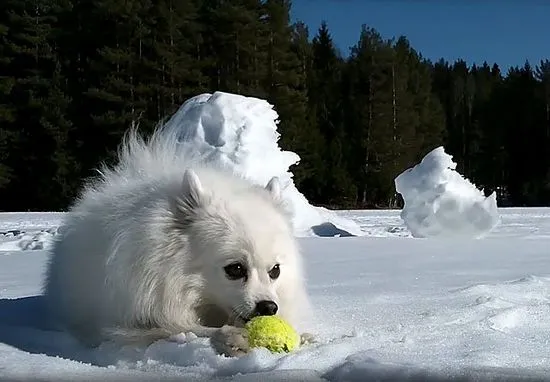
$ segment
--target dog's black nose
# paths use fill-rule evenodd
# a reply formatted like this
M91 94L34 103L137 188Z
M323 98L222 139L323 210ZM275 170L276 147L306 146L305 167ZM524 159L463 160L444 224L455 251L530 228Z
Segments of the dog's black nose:
M277 312L278 308L277 304L273 301L265 300L257 302L255 310L257 314L262 316L275 315Z

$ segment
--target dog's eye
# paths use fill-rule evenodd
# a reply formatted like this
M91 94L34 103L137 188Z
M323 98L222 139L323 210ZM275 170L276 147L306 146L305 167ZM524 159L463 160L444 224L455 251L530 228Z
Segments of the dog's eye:
M247 271L245 267L245 266L240 263L233 263L224 267L224 270L228 278L232 280L236 280L247 277Z
M280 265L278 264L276 264L268 273L271 279L276 279L279 277L280 273Z

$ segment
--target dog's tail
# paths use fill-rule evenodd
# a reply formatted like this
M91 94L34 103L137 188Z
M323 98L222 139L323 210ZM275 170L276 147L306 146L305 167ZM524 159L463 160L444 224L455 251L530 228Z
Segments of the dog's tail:
M155 130L151 136L147 139L140 135L135 127L130 128L124 137L118 151L118 162L114 170L119 173L134 177L149 174L157 174L172 169L192 166L200 164L200 152L189 143L185 141L178 135L179 131L171 125L161 125Z
M130 127L124 136L118 150L118 162L115 167L102 166L100 170L103 176L107 177L111 174L133 179L153 174L157 175L165 173L177 172L181 173L183 168L200 167L203 163L208 162L212 165L227 169L225 164L210 160L209 156L214 154L208 150L203 150L197 142L191 139L196 133L197 121L189 117L190 111L208 100L211 95L205 94L193 98L182 105L178 111L167 120L159 123L151 135L147 138L139 134L135 125Z

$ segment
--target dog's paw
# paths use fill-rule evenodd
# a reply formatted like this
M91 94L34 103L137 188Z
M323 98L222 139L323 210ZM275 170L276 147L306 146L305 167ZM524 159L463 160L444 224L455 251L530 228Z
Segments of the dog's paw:
M190 333L181 332L177 334L170 335L167 339L168 342L174 342L179 344L183 344L187 343L192 340L197 338L197 337L194 333L190 332Z
M248 341L248 335L245 329L233 326L225 325L217 330L211 337L211 342L212 346L217 353L231 357L239 357L248 353L250 349Z
M315 343L316 341L315 337L313 334L309 333L302 333L300 336L300 344L301 346Z

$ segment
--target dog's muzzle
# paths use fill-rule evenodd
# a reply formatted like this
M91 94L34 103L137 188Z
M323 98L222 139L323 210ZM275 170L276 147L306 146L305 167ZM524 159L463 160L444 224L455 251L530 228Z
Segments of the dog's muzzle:
M278 305L274 301L268 300L262 300L257 303L254 309L251 314L245 315L239 314L236 318L237 321L242 321L243 325L249 321L253 318L259 316L268 316L275 315L278 311Z

